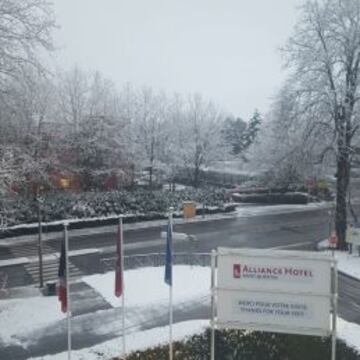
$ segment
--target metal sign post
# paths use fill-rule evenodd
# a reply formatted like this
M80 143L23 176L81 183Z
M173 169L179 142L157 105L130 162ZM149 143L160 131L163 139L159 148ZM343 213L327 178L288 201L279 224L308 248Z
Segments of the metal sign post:
M334 257L334 260L332 270L332 339L331 356L331 360L336 360L336 349L337 327L337 309L338 287L338 281L337 264Z
M38 268L39 276L39 288L43 288L44 284L43 277L43 254L42 233L42 223L41 208L42 200L38 195L36 199L37 203L37 207L38 223L38 258L39 264Z

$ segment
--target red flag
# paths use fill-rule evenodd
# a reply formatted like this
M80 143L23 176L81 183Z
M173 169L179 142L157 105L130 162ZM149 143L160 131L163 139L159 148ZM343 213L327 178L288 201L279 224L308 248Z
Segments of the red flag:
M65 313L66 311L67 313L67 289L66 268L66 262L65 245L65 241L63 238L61 245L61 251L59 264L58 275L58 287L57 291L58 295L58 298L61 304L61 311Z
M124 288L123 269L123 238L122 219L120 219L118 227L117 235L116 252L116 257L115 278L115 295L116 297L120 297L123 293Z

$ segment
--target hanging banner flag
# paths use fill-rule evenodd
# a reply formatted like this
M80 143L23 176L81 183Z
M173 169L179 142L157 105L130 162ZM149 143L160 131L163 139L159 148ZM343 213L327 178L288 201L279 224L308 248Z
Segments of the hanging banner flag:
M118 226L116 248L116 257L115 278L115 295L116 297L120 297L123 293L124 286L123 269L123 233L122 222L120 219Z
M64 314L65 313L67 312L67 286L66 265L66 256L65 243L65 239L63 239L61 243L61 250L59 263L58 276L58 298L61 304L61 310Z

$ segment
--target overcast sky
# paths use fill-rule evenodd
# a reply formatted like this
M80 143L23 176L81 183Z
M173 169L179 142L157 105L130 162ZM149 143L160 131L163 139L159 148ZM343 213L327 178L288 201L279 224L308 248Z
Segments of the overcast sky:
M279 87L284 76L281 67L282 63L278 49L291 34L296 18L296 7L302 0L53 0L58 23L61 28L57 31L55 39L60 49L57 55L59 64L68 68L76 64L87 70L98 70L111 79L120 87L128 81L136 86L146 85L157 89L184 94L197 92L213 100L224 109L247 120L255 108L265 113L275 92Z

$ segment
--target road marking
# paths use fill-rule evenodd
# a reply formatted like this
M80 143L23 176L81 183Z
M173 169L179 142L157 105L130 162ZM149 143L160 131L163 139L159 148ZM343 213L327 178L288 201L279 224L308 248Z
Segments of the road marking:
M283 245L267 248L267 249L271 250L280 249L284 249L296 247L305 245L314 244L314 242L312 241L305 241L307 242L303 242L291 244Z
M39 280L39 267L35 265L38 264L38 249L35 243L31 245L19 246L15 246L10 249L14 256L18 256L29 255L21 258L28 260L23 263L24 267L27 272L31 277L36 284ZM58 266L59 258L60 254L55 252L52 247L44 243L43 246L43 280L45 283L49 281L53 281L57 280L58 276ZM83 275L82 271L69 261L69 267L70 277L79 276ZM74 256L79 255L84 253L84 250L76 250L72 252ZM8 262L13 262L17 260L16 258L11 260ZM89 249L91 254L95 249ZM68 253L71 255L71 252Z
M29 263L29 258L24 257L20 257L18 258L13 258L5 260L0 260L0 268L2 267L16 265L21 265Z

